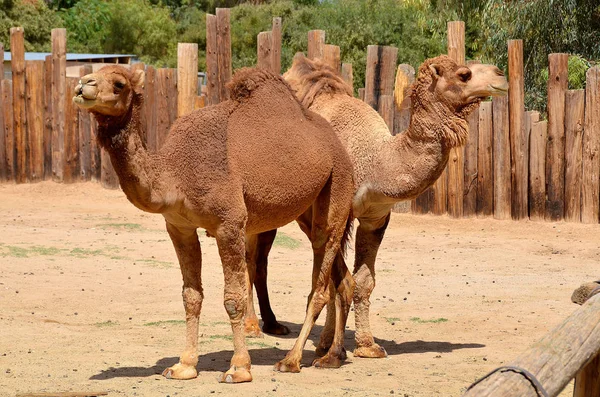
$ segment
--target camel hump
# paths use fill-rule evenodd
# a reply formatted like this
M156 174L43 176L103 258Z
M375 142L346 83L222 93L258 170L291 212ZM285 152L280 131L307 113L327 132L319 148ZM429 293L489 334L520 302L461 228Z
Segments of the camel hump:
M262 86L268 84L273 84L280 85L287 90L290 90L289 86L281 77L274 74L266 69L258 68L243 68L236 72L231 81L226 85L230 92L230 99L238 102L243 100L251 95L253 91Z

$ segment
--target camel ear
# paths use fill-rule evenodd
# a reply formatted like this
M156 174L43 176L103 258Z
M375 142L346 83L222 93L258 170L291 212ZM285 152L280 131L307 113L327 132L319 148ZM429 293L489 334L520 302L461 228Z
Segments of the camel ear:
M433 77L438 78L442 76L442 69L440 65L436 64L431 64L429 67Z
M141 93L144 88L145 78L145 73L143 70L139 69L134 72L132 80L132 86L133 90L137 93Z

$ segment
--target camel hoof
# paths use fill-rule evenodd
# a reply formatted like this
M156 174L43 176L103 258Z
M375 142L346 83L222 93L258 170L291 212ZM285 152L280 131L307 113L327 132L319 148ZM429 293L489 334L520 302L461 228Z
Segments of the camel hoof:
M377 344L372 344L374 345L363 347L359 347L354 350L354 357L371 358L383 358L387 357L387 353L385 349Z
M315 352L316 356L321 357L325 356L328 353L331 346L326 347L318 346ZM342 350L339 356L339 358L343 361L347 359L347 354L346 349L342 346Z
M328 354L320 358L315 359L312 364L314 367L321 368L340 368L342 363L342 361L341 357L338 357L332 354Z
M246 337L255 338L263 338L264 336L260 329L259 325L257 320L254 320L246 319L244 324L245 334Z
M275 364L274 369L275 371L282 372L299 373L300 371L300 362L298 361L293 361L286 358L284 358L284 359Z
M272 335L286 335L290 334L290 330L288 327L277 322L273 323L264 323L262 329L263 332Z
M197 371L195 367L178 363L171 367L167 368L162 372L162 376L168 379L175 379L182 380L193 379L197 377Z
M232 384L237 383L252 382L252 376L250 371L245 368L232 366L227 372L223 373L219 379L219 383L225 383Z

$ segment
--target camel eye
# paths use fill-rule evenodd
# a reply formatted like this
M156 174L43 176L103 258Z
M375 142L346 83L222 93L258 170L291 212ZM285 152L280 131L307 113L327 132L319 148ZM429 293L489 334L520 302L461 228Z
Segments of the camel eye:
M121 82L118 81L114 83L114 85L115 89L119 91L123 89L125 86L125 84Z
M461 81L466 82L469 80L470 80L472 74L470 69L466 69L466 67L464 70L460 70L458 73L458 77L459 77Z

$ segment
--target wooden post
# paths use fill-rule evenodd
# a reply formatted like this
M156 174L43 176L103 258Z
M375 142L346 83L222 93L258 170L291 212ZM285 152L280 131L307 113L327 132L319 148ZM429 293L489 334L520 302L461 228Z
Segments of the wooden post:
M584 114L585 94L584 90L570 90L566 92L565 103L565 133L566 137L565 156L565 220L572 222L581 222L581 197L582 175L582 140L584 120Z
M413 67L407 64L400 64L397 69L394 88L394 95L395 109L393 135L396 135L408 129L410 123L411 107L411 99L409 94L409 90L415 78L415 71Z
M28 162L28 179L32 182L41 181L44 176L44 93L45 89L44 80L44 61L27 61L25 69L26 93L27 98L26 102Z
M76 107L79 123L78 129L79 137L79 157L80 165L79 169L80 173L80 179L84 181L91 180L92 152L92 120L93 116L87 111L80 108ZM82 77L92 72L92 65L88 64L80 67L79 72L79 76Z
M434 208L434 189L428 188L420 195L415 199L411 201L411 209L412 213L417 214L426 214L431 212Z
M168 111L169 119L169 132L171 126L175 121L178 117L178 74L176 69L169 68L167 72L166 82L167 94ZM191 100L193 106L195 99L196 95L194 93L194 97ZM166 136L165 134L163 141L164 144L164 140L168 134L168 130Z
M345 82L349 85L353 93L353 73L352 64L350 63L342 63L341 73L343 78Z
M570 381L600 350L600 295L595 295L536 343L508 365L524 369L531 373L550 396L557 396L567 385ZM533 396L537 395L531 381L521 374L511 371L499 371L489 376L466 392L462 397L521 396Z
M524 112L524 78L523 55L523 40L508 40L509 100L509 121L511 156L511 206L512 218L516 220L524 219L528 218L528 151L528 144L529 138L525 129Z
M65 95L65 115L64 138L64 156L63 179L64 183L72 183L79 180L79 155L78 108L73 104L71 95ZM66 93L73 93L78 83L78 78L67 78L66 85Z
M208 104L211 105L218 104L220 100L219 81L217 43L217 20L216 15L206 14L206 60L207 96Z
M155 101L156 109L156 150L160 149L164 143L168 134L170 125L169 104L169 100L175 100L175 98L169 98L169 87L170 79L172 79L172 69L165 68L157 69L156 78L156 97Z
M578 372L575 378L574 390L573 397L600 397L600 354L597 354L583 369Z
M271 70L277 75L281 75L281 56L282 34L282 19L279 17L274 17L272 21L272 26L271 55Z
M232 79L231 41L230 26L230 8L216 8L217 26L217 45L218 61L219 83L220 101L225 101L229 99L229 92L225 85Z
M447 198L448 202L447 206L448 212L452 217L457 218L462 217L463 213L464 171L464 147L451 148L447 169L448 178L447 187ZM448 38L448 56L460 65L465 64L465 25L463 21L454 21L447 24Z
M474 217L477 212L478 178L478 165L479 111L478 107L468 117L469 129L469 133L464 152L464 178L463 187L464 191L463 196L463 217Z
M398 49L395 47L369 45L367 49L367 63L365 79L365 102L376 110L380 111L379 102L380 95L393 95Z
M60 28L51 30L52 48L52 63L53 67L52 82L53 122L52 145L52 163L53 179L59 182L63 180L64 153L65 147L64 137L65 115L66 89L66 29Z
M492 101L481 102L479 107L478 118L478 154L477 177L477 195L476 212L478 216L491 216L493 213L494 191L493 170L493 136Z
M111 162L110 156L105 149L101 149L101 184L104 188L111 189L119 189L119 183L118 178L114 169Z
M365 97L365 88L359 88L358 91L358 96L361 101L364 101Z
M27 146L27 131L25 79L24 40L24 33L22 27L10 28L11 55L12 54L11 66L12 70L13 108L13 131L15 139L16 169L16 179L17 183L24 183L28 181Z
M493 150L494 172L494 218L505 220L511 218L511 181L510 158L509 121L508 97L494 97L492 101L493 115L493 129L494 143Z
M8 180L8 166L6 160L6 138L4 126L4 115L3 98L1 90L4 73L3 68L0 74L0 182L4 182ZM0 64L4 66L4 48L2 43L0 43Z
M272 32L260 32L257 37L257 66L268 70L272 70Z
M44 73L45 71L44 105L44 113L45 117L44 122L44 136L43 140L44 144L44 180L52 179L52 145L53 123L53 111L52 88L53 65L52 54L45 56Z
M308 32L308 42L307 55L309 59L323 58L323 52L325 40L325 31L321 30L312 30Z
M380 114L383 119L391 132L393 130L394 108L394 99L392 95L380 95L380 101L379 105L380 109Z
M177 104L177 116L180 117L193 111L194 104L194 100L197 95L198 77L198 47L197 43L178 43L177 86L178 94L176 102Z
M545 219L546 191L546 179L545 168L547 140L547 131L548 125L547 121L537 122L534 121L534 116L530 116L532 125L530 137L530 148L529 199L529 205L530 219L536 221L541 221Z
M13 111L12 88L12 81L5 79L0 82L2 91L3 115L4 123L3 128L5 147L4 146L5 154L6 168L7 180L14 180L16 175L15 150L15 144L13 130Z
M548 105L548 134L546 170L547 195L546 212L546 219L554 221L562 220L564 213L564 186L565 168L564 164L565 148L565 131L564 127L565 107L565 93L568 87L568 54L549 54Z
M156 69L149 65L146 69L145 89L146 125L146 134L145 139L147 146L150 151L157 151L157 124L156 111L157 107L156 102L157 98L156 81Z
M339 46L326 44L323 49L323 59L325 63L334 69L336 73L341 74L341 54Z
M600 200L599 196L600 184L599 178L600 158L600 67L596 66L587 70L586 79L585 110L585 121L583 139L582 178L582 199L581 214L582 222L587 223L598 223L599 217L599 210Z

